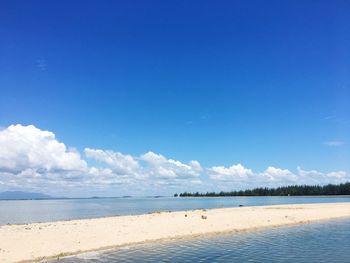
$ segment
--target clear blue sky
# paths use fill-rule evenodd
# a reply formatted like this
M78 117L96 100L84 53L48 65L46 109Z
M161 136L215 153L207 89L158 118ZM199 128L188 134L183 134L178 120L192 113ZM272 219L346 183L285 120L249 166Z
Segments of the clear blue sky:
M194 159L207 166L241 163L252 169L262 170L270 165L293 170L299 165L305 168L327 171L338 170L350 170L350 5L349 1L322 1L2 1L0 5L0 126L6 127L12 124L33 125L41 129L54 132L58 140L81 151L86 147L116 150L137 156L150 150L184 162Z

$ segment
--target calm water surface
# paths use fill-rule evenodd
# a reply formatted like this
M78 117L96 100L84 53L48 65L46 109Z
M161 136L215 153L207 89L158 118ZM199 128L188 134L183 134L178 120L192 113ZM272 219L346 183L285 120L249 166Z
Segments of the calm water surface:
M288 227L284 227L259 231L238 234L224 235L186 240L139 245L115 250L111 250L103 252L82 254L75 257L63 258L58 262L67 263L98 262L123 262L127 263L148 262L247 262L267 262L320 263L350 263L350 220L346 220L338 220Z
M90 218L118 215L124 215L141 214L158 211L174 211L204 208L212 208L235 207L239 205L252 206L282 204L314 203L329 202L350 202L350 197L234 197L212 198L115 198L93 199L75 199L53 200L30 200L8 201L0 201L0 224L13 224L62 220Z

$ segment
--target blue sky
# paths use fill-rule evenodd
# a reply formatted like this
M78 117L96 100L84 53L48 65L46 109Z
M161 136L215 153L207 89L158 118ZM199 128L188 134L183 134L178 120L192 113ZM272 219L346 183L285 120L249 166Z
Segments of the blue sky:
M223 166L227 167L239 163L255 171L263 171L270 166L287 169L296 173L297 167L329 173L333 171L350 171L350 15L349 1L105 1L2 1L0 5L0 126L4 129L13 124L32 125L41 130L51 131L59 141L83 154L85 148L109 150L138 157L150 151L184 163L197 159L203 167ZM207 182L207 174L202 179Z

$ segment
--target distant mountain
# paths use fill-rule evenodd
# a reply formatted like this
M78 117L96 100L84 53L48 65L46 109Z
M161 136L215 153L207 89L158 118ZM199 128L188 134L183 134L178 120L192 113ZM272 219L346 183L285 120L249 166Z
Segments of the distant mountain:
M35 199L51 199L54 197L45 194L39 193L28 192L16 191L7 191L5 192L0 192L0 200L16 200Z

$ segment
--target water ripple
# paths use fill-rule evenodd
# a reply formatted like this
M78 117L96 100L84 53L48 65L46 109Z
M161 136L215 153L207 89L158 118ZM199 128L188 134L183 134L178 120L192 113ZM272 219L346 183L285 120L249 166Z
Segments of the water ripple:
M60 262L66 263L99 262L121 262L125 263L152 262L219 262L267 262L272 263L276 262L311 263L324 263L328 262L343 263L350 263L350 220L337 220L325 223L317 223L305 225L279 228L261 231L237 234L224 235L186 240L139 245L97 253L88 253L73 257L62 258Z

